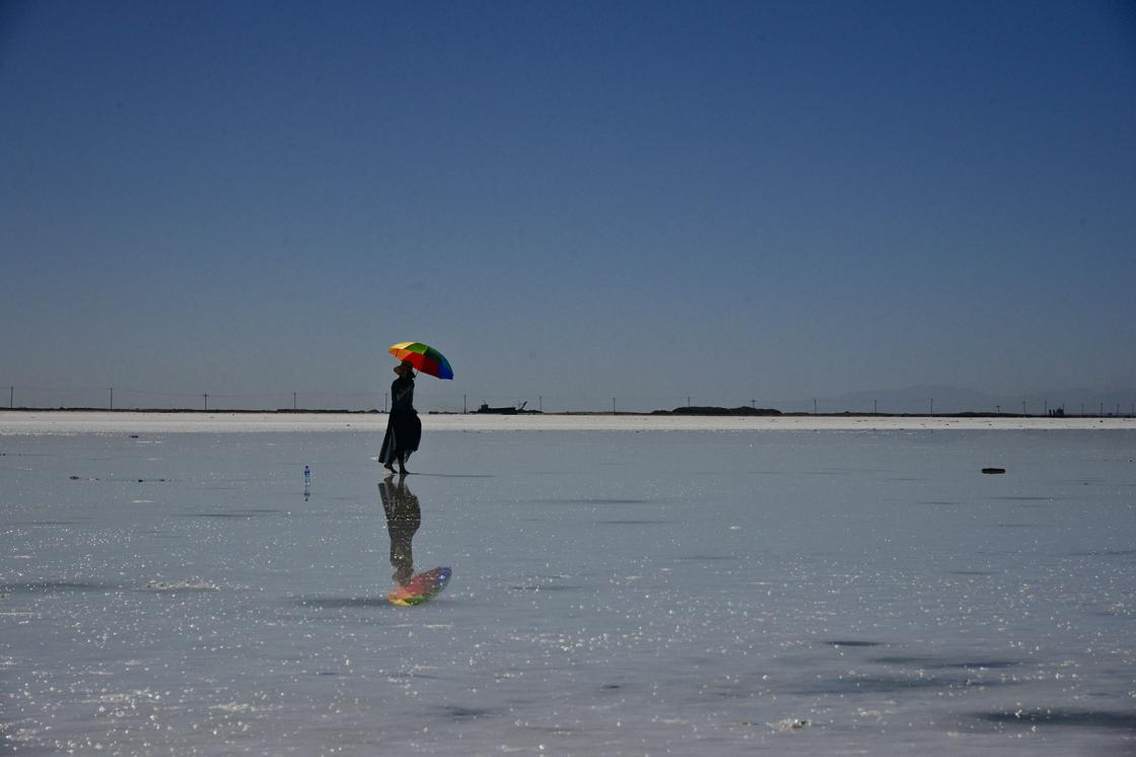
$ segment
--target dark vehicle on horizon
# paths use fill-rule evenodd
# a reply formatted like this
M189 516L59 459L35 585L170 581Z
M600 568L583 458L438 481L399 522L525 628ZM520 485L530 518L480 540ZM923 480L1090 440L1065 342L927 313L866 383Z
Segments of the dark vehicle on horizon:
M490 407L487 403L483 403L475 413L482 414L498 414L509 415L533 413L538 411L526 410L527 400L514 406L498 407Z

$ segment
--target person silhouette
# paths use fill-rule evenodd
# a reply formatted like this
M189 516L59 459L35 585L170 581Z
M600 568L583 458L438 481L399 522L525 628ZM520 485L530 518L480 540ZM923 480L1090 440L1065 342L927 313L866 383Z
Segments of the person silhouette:
M381 501L386 518L390 544L390 563L394 571L392 578L398 586L405 586L414 575L412 540L421 523L421 514L418 498L406 486L404 476L399 476L396 482L392 476L388 476L378 484Z
M391 385L391 396L392 404L388 418L388 424L378 457L384 467L393 473L395 462L399 464L399 473L404 476L407 472L405 464L412 453L418 449L421 438L421 422L413 405L415 372L410 362L403 362L392 369L398 376Z

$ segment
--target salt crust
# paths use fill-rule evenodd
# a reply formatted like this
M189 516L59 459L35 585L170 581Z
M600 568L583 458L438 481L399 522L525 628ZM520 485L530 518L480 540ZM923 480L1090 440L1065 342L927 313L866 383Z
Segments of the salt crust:
M656 431L889 431L954 430L1136 430L1136 418L998 418L831 416L702 417L634 415L526 415L428 414L421 414L424 430L482 432L505 431L614 431L633 432ZM348 432L383 433L388 416L381 414L171 413L117 412L0 411L0 435L116 433L140 434L206 432Z

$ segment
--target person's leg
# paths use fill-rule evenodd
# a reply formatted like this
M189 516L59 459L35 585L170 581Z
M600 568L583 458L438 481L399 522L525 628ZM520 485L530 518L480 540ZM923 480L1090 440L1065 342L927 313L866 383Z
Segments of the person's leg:
M398 458L399 466L399 473L403 475L407 474L407 470L405 466L405 462L406 454L400 454Z

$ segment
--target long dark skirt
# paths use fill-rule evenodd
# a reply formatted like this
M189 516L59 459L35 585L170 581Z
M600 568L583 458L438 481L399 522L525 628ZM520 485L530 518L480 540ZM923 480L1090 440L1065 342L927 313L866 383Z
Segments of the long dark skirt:
M379 455L379 461L384 465L391 465L401 458L404 462L410 457L411 453L418 449L421 437L421 423L416 411L395 411L390 414L387 428Z

